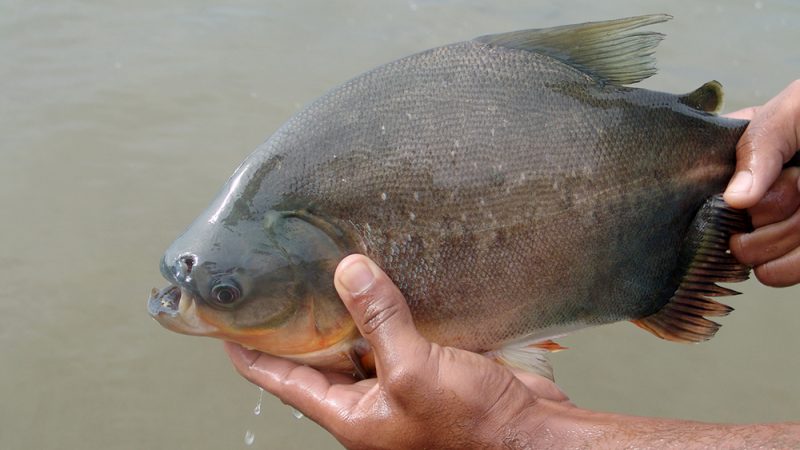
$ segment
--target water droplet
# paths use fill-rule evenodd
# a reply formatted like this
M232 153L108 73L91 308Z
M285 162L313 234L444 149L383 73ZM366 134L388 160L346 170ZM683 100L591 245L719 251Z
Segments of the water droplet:
M754 4L755 9L759 10L763 8L763 2L759 1L756 1Z
M411 221L415 220L416 216L413 212L409 212L409 216Z
M249 430L247 430L244 437L244 441L246 445L250 446L254 443L255 437L253 432Z
M412 12L413 11L417 11L418 7L417 3L411 2L410 1L409 6Z
M259 398L253 412L256 416L260 415L262 407L263 396L264 392L263 388L259 388Z
M385 135L386 129L387 128L383 125L382 124L380 128L383 135L384 133Z
M415 201L419 201L419 194L418 192L414 192L413 195Z
M382 201L386 201L388 197L386 193L384 192L382 192L381 195L381 199Z
M304 414L295 408L291 408L292 410L292 414L296 419L300 419L304 418Z

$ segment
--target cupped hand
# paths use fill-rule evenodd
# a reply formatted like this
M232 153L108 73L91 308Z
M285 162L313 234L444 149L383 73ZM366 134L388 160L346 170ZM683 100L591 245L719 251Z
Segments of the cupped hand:
M730 242L731 251L739 261L753 266L757 277L763 284L779 287L800 283L800 169L795 167L782 170L783 164L791 159L800 148L800 80L796 80L763 106L749 108L727 115L731 117L749 119L750 123L737 145L737 165L736 172L725 193L725 200L734 207L748 210L755 230L751 233L735 235Z
M324 427L348 448L461 448L526 447L536 440L548 437L548 433L537 436L536 429L546 429L550 418L571 407L567 398L553 382L535 374L512 371L478 354L430 343L417 332L408 307L402 295L380 268L363 255L351 255L340 262L335 275L335 286L363 336L374 350L377 378L356 381L345 375L324 372L226 342L226 350L238 372L252 382L262 387Z

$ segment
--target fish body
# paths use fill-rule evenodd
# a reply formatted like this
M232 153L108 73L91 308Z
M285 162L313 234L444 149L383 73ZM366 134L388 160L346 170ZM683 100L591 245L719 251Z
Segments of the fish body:
M726 314L730 309L707 298L727 291L712 282L743 280L749 271L716 247L707 253L709 232L729 233L731 221L713 225L720 214L746 228L736 213L708 200L723 190L735 167L735 145L748 122L719 117L711 112L719 104L718 84L710 83L685 96L623 86L652 74L651 52L661 35L630 30L667 19L664 15L494 35L432 49L380 66L337 87L298 113L241 164L214 202L165 253L161 270L172 285L150 297L150 312L166 326L178 332L216 336L309 364L346 371L369 365L368 351L333 289L332 275L338 261L351 252L365 253L386 271L405 296L419 331L434 342L503 357L503 348L520 348L584 327L630 319L662 337L687 341L707 340L718 328L702 316ZM697 324L675 328L663 311L683 301ZM699 258L711 253L711 272L696 269Z

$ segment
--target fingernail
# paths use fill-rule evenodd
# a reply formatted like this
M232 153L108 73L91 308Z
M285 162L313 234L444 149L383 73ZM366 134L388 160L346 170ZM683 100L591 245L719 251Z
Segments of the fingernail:
M374 275L369 267L363 262L359 261L345 267L340 275L340 282L347 290L353 294L357 294L362 292L369 288L374 279Z
M753 178L752 173L748 170L744 170L736 173L735 175L729 184L726 191L730 193L745 193L749 192L752 186L753 182Z

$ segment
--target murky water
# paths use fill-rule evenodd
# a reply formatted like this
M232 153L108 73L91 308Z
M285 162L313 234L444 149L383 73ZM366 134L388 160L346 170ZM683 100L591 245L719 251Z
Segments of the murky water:
M144 313L149 288L162 284L156 264L163 250L209 201L240 160L302 105L334 85L370 67L419 50L491 32L667 11L676 19L658 28L669 35L658 51L661 73L644 86L674 92L688 91L713 78L726 85L728 110L763 102L800 74L800 55L797 50L800 5L789 0L648 3L621 0L560 2L526 0L501 2L422 0L390 2L323 1L291 2L233 0L225 6L203 1L1 1L0 9L0 274L0 449L248 448L242 436L256 437L251 448L338 448L334 440L307 419L295 420L289 407L265 395L260 416L252 414L258 391L235 374L217 341L179 336L162 329ZM662 342L626 323L585 331L563 340L572 349L555 356L556 377L575 402L586 407L640 414L740 422L800 419L799 288L772 290L749 283L744 295L729 301L737 309L713 342L690 347Z

